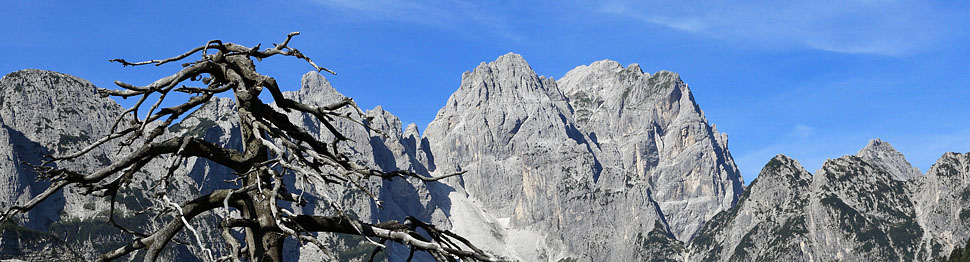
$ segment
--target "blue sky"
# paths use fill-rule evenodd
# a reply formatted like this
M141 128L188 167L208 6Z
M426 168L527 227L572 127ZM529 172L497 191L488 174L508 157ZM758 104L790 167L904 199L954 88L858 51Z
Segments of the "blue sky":
M748 183L771 157L782 152L797 159L813 173L827 159L855 153L874 137L889 141L924 173L944 151L969 152L970 144L970 3L961 1L808 1L799 4L792 1L553 1L436 1L414 2L391 0L361 1L315 0L284 2L213 1L203 4L186 1L139 3L104 1L82 4L75 1L1 1L1 73L27 68L47 69L79 76L107 88L115 79L143 85L177 70L177 66L126 68L106 62L113 57L134 60L170 57L214 38L250 45L278 43L291 30L303 33L290 44L340 75L328 77L337 89L368 109L380 104L406 122L415 122L423 129L459 84L461 73L510 51L522 54L538 74L559 78L574 67L609 58L624 64L639 63L646 72L677 71L689 85L709 121L730 136L730 149ZM287 91L297 89L300 75L313 68L295 59L271 59L257 65L264 74L275 76Z

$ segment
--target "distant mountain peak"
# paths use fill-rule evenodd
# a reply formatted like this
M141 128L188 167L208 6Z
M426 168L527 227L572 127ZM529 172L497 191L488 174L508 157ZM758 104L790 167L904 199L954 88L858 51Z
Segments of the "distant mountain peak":
M923 173L918 168L914 167L906 160L904 155L896 150L891 144L880 139L876 138L869 141L868 145L859 151L856 155L864 160L880 167L892 175L893 179L904 181L918 177Z
M300 89L294 92L286 92L283 94L289 98L318 105L327 105L338 101L346 97L338 92L323 75L315 71L309 71L302 76Z
M493 63L523 65L528 66L528 64L524 58L519 54L512 52L510 52L497 58Z
M622 67L620 63L616 61L607 59L603 59L605 60L595 61L587 67L600 70L607 70L616 71L622 69ZM579 66L582 67L584 66Z
M811 175L798 161L783 154L778 154L769 161L758 176L758 180L771 180L788 181L784 183L806 187L811 183L812 179Z
M874 138L869 141L866 147L860 150L857 156L862 156L866 152L893 152L898 153L893 146L889 143L882 140L878 138Z

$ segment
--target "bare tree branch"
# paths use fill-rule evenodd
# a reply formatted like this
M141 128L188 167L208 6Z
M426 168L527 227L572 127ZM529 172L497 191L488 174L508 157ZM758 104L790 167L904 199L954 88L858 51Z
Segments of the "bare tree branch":
M52 181L48 188L25 203L6 209L0 219L5 220L32 209L69 185L84 189L83 194L97 193L110 199L109 222L124 233L137 236L133 242L101 255L100 261L113 260L145 249L145 261L155 261L175 235L187 227L206 259L222 261L282 261L282 241L288 238L315 245L327 253L326 247L313 233L324 232L358 235L378 247L371 255L371 259L389 241L411 246L412 255L415 250L428 252L433 258L443 261L467 260L496 261L501 260L476 247L468 239L409 217L403 224L396 221L374 225L350 218L349 212L325 193L318 193L339 216L299 215L283 203L307 204L307 189L350 185L369 196L371 201L380 207L380 200L364 183L370 179L415 178L427 183L465 174L461 172L437 177L431 177L404 170L387 172L369 167L351 158L340 145L351 141L333 123L340 119L368 127L370 120L352 99L348 98L326 106L311 106L285 97L275 79L256 72L254 62L273 56L289 56L303 60L319 71L334 72L319 65L290 44L297 31L287 35L283 42L260 51L260 44L253 47L213 40L174 57L135 62L118 59L108 60L125 66L158 65L184 60L201 52L200 59L185 62L179 71L142 87L116 80L119 90L97 89L102 97L138 97L137 101L114 119L108 134L74 152L53 156L35 168L40 178ZM231 92L235 99L243 149L237 150L220 146L189 135L171 134L170 129L182 116L192 113L217 95ZM188 157L202 158L232 169L238 177L221 189L179 205L169 198L169 186ZM135 179L150 182L149 189L155 191L156 205L138 212L157 212L156 217L170 218L162 227L152 232L141 232L124 227L115 221L116 196L134 189L128 184ZM89 173L57 168L62 163L77 161L93 150L115 142L120 148L132 148L124 156ZM228 250L219 258L193 225L192 220L200 214L221 208L221 236ZM313 116L332 136L332 141L321 141L305 129L291 122L285 113L293 110ZM160 159L171 160L164 174L150 174L151 178L139 177L145 165ZM194 95L174 107L161 107L171 91ZM277 106L271 106L258 99L263 89L269 90ZM288 192L293 187L283 184L294 180L301 181L297 194ZM149 100L154 99L141 117L138 113ZM243 231L243 242L235 237L234 230ZM160 141L167 133L176 137ZM385 137L379 130L371 131Z

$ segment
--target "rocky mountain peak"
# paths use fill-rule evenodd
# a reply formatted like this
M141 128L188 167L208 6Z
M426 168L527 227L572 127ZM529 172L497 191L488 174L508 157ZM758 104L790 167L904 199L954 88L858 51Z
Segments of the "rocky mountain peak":
M901 153L894 149L892 145L877 138L869 141L868 145L859 151L856 155L857 156L873 164L882 168L892 175L893 179L904 181L918 177L923 173L920 170L909 163Z
M534 166L522 161L546 162L546 159L524 157L523 154L539 154L538 149L546 150L547 145L535 146L548 142L548 146L563 150L559 145L565 143L570 147L585 143L586 138L573 127L571 112L565 98L551 79L538 77L521 56L514 53L509 53L492 62L481 64L472 71L464 73L460 88L452 94L425 131L424 135L430 142L431 152L442 152L434 158L437 167L443 167L445 172L469 170L469 174L463 177L464 188L471 192L475 192L480 199L487 200L486 206L502 216L508 217L514 209L507 203L514 203L522 189L521 174ZM510 182L508 185L495 183L494 181ZM490 166L502 162L502 166ZM482 162L489 166L479 166Z
M806 194L811 190L812 176L798 161L780 153L766 163L756 179L746 189L746 196L741 197L746 199L748 205L755 203L761 206L760 209L779 209L782 202L787 208L786 213L800 208L805 205ZM758 199L751 199L752 195Z
M405 129L403 136L405 138L409 138L420 139L421 137L417 124L413 123L409 123Z
M809 219L804 214L804 208L809 205L809 196L811 192L811 175L795 160L785 155L780 154L769 160L758 176L745 190L737 205L718 214L710 220L692 241L685 261L758 261L768 256L768 261L814 261L805 249L812 247L811 238L807 229Z
M370 128L378 130L383 133L379 136L389 136L396 137L402 135L401 124L399 118L384 109L382 106L379 105L374 108L366 111L365 114L369 118Z
M778 154L769 161L758 175L758 180L766 180L770 179L775 180L780 180L794 182L797 184L805 183L805 187L812 182L812 177L798 161L783 154Z
M22 132L30 139L59 152L73 148L71 145L100 137L113 122L115 115L106 111L117 111L121 109L114 101L97 95L95 86L88 81L61 73L34 69L26 69L11 73L0 79L0 118L4 119L7 125Z
M488 64L491 66L497 68L528 68L531 70L530 66L524 58L519 54L512 52L506 54L499 57L494 61Z
M603 60L588 65L576 67L556 82L569 99L577 126L589 136L602 152L598 155L610 172L605 172L598 183L607 187L627 184L631 181L641 181L654 187L653 195L663 211L676 238L685 241L703 224L703 220L712 217L717 211L731 207L742 191L741 178L727 148L727 139L708 124L687 86L675 72L661 71L654 74L643 73L639 65L633 64L625 68L615 61ZM688 164L704 171L695 172L683 169Z
M324 76L315 71L309 71L302 76L301 81L301 89L294 92L284 92L292 99L306 103L312 103L320 105L327 105L331 103L336 102L346 97L333 88Z
M535 102L550 99L557 101L565 100L552 79L538 76L521 56L515 53L508 53L489 63L483 62L471 72L464 73L462 77L462 83L458 90L452 96L465 96L486 103L493 99L498 99L500 103L504 103L506 99L524 100L528 102Z
M968 177L957 177L962 178L962 182L970 184L970 153L962 153L948 152L943 154L931 168L933 175L950 177L956 175L963 175ZM970 200L970 193L968 193L967 199Z
M609 71L617 71L623 69L623 68L619 62L607 59L594 62L588 66L583 65L576 68L587 67L594 70Z

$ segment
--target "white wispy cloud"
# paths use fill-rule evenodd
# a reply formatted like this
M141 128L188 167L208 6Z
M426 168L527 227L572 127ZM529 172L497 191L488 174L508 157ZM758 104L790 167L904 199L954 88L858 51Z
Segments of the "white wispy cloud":
M598 9L603 14L623 16L649 23L722 40L770 48L808 48L843 53L871 54L896 56L912 54L939 44L958 28L964 28L968 22L966 16L953 12L933 1L890 0L886 1L669 1L630 1L620 0L604 4Z
M792 137L803 138L810 136L814 133L814 128L811 127L803 124L798 124L787 134Z

